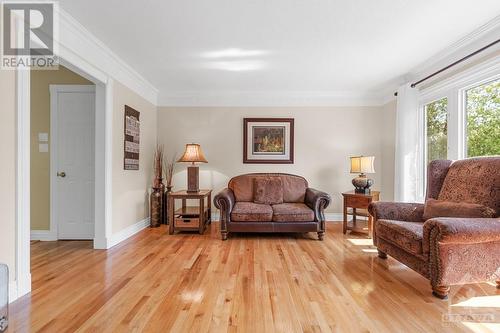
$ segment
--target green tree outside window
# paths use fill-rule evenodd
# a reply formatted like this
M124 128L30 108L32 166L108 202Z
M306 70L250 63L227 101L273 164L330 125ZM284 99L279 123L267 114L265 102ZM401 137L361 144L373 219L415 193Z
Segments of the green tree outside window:
M466 128L467 140L467 157L483 156L500 155L500 79L492 82L467 90L466 95L467 129Z

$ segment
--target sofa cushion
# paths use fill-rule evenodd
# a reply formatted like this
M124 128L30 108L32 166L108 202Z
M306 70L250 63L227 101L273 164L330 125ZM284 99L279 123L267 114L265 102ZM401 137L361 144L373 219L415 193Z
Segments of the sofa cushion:
M377 220L375 228L375 231L378 237L382 238L387 241L414 255L422 255L423 222L412 222L392 220Z
M240 222L265 222L272 221L273 211L272 207L270 205L253 203L254 202L236 202L231 213L231 221Z
M254 200L254 179L258 178L273 177L280 177L283 185L283 202L304 202L305 194L308 184L306 180L302 177L294 175L275 173L254 173L252 174L246 174L234 177L229 182L228 187L233 191L236 201L241 201L250 202Z
M279 204L283 203L283 186L282 181L280 177L270 177L260 178L254 178L254 203L265 204L271 205L274 204Z
M308 206L302 203L284 203L272 205L273 215L273 222L310 222L315 220L314 212Z
M439 200L457 202L465 202L484 205L495 210L496 216L500 216L500 157L483 157L479 158L473 158L456 161L451 164L445 178L438 197Z
M424 208L424 212L423 216L425 220L438 217L448 217L471 218L491 218L495 217L496 213L492 208L484 206L484 205L468 203L464 202L460 203L432 199L428 199L425 204Z

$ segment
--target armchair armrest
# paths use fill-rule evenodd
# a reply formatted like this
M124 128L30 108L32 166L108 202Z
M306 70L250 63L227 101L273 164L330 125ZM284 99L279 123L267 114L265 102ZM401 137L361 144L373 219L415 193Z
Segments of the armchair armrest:
M425 222L423 227L424 237L423 235L424 242L436 241L442 243L472 244L496 241L500 241L500 218L433 218Z
M331 198L329 194L312 188L307 188L305 196L305 204L314 211L315 215L315 220L319 222L324 222L325 219L324 214L324 209L328 207L331 202Z
M423 220L424 204L416 203L387 202L386 202L374 202L369 205L368 209L369 213L373 216L375 221L379 219L396 220L400 221L417 222L422 222Z
M495 254L500 252L500 218L433 218L425 222L423 226L423 252L429 259L429 276L434 290L454 284L474 283L491 280L498 274L500 265L500 257Z

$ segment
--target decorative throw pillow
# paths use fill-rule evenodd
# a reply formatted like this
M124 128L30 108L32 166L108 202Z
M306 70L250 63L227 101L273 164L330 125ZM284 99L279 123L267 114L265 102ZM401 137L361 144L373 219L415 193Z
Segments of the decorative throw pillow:
M426 220L438 217L449 217L472 218L494 218L496 214L495 210L480 204L476 204L463 202L455 202L431 199L428 199L425 204L423 218Z
M279 204L283 203L283 186L282 181L280 177L266 177L264 178L255 178L254 183L254 203L264 204L268 204L270 205L275 204Z

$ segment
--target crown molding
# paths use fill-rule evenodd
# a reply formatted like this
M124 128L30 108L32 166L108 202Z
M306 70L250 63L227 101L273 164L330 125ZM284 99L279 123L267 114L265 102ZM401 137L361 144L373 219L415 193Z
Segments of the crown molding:
M90 73L95 72L97 76L104 74L118 81L151 103L156 106L158 99L158 89L149 82L104 44L68 13L59 7L59 36L60 56L64 58L78 59L78 63L86 63ZM96 77L102 81L105 82L102 78Z
M255 91L223 91L217 92L193 91L160 93L159 98L159 106L176 107L292 107L309 106L313 107L332 106L378 106L384 104L380 94L376 92L327 91L273 91L269 92Z
M413 80L417 80L448 65L486 45L498 39L500 35L500 15L499 15L447 47L433 56L413 68L406 74L406 78ZM487 50L485 50L483 54L494 52L500 49L500 45L496 45Z

